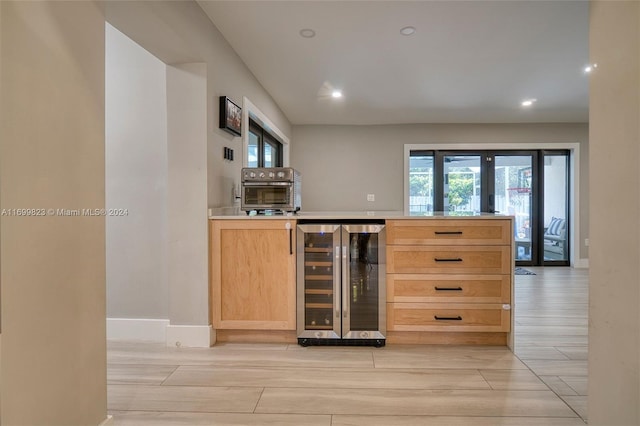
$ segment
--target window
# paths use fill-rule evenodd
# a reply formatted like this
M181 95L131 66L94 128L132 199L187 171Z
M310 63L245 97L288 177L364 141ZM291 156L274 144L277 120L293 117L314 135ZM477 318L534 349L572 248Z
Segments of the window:
M409 183L409 207L411 215L427 215L433 213L434 197L434 159L433 152L412 151L410 156Z
M254 120L250 118L249 125L249 139L248 137L247 163L248 167L283 167L283 145L270 133Z

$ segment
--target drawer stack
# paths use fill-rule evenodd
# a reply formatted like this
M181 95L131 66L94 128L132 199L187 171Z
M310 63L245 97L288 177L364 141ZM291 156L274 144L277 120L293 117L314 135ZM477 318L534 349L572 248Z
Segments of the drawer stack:
M506 333L511 330L511 289L513 268L512 223L511 218L473 219L446 218L442 219L387 220L387 327L389 331L404 332L461 332Z

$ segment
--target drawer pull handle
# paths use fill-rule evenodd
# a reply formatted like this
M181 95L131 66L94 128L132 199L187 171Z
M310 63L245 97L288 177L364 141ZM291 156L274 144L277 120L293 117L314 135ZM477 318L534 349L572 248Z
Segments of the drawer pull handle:
M461 262L464 260L461 258L435 258L433 259L437 262Z
M438 287L436 286L434 287L436 291L461 291L463 290L462 287L449 288L443 287Z
M435 235L461 235L464 233L461 231L434 231Z
M436 315L435 314L434 319L439 321L450 320L461 321L462 319L462 317L461 316L453 317L440 317Z

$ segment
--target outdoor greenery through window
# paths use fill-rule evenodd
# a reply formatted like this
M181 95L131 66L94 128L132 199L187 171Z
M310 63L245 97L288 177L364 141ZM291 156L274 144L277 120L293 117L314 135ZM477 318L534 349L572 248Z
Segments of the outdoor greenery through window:
M569 150L531 150L411 150L409 158L409 214L415 216L430 216L437 212L444 212L455 216L477 215L483 213L496 213L513 217L517 261L535 265L543 263L568 264L571 250L569 243Z
M410 156L409 174L410 198L409 205L410 215L423 215L433 213L434 209L434 155L429 153L413 155Z

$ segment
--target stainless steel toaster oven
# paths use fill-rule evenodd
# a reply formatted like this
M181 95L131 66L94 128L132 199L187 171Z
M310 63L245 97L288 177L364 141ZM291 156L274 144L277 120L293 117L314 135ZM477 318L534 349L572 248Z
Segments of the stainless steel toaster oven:
M242 173L241 209L244 211L257 211L258 213L270 211L281 212L295 212L301 209L301 177L299 172L292 168L288 167L281 168L242 168Z

